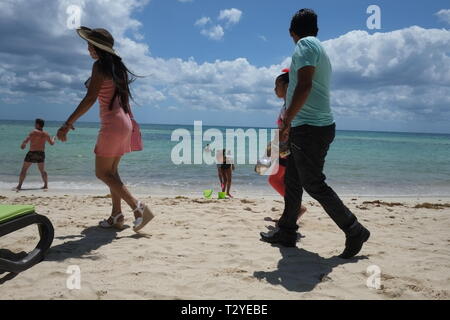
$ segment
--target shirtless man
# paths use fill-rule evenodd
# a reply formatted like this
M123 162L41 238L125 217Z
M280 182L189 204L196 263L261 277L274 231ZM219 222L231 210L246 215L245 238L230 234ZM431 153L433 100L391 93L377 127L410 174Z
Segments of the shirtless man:
M48 189L48 179L47 174L44 168L45 162L45 145L47 141L50 145L54 145L55 141L55 137L52 138L47 132L43 131L44 124L44 120L40 119L35 119L35 128L27 137L23 142L20 149L24 149L29 141L30 143L30 149L26 156L24 160L23 166L20 174L19 183L16 188L16 192L17 191L21 190L23 182L25 179L28 168L34 163L37 164L44 182L44 186L41 188L45 190Z

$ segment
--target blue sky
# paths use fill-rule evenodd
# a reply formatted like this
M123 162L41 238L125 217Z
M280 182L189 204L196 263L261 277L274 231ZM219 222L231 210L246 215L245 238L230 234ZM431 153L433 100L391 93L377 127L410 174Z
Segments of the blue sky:
M194 57L197 62L214 61L215 59L230 60L245 56L253 65L264 66L278 63L292 52L293 44L288 32L291 17L300 7L312 8L319 14L320 40L336 38L352 30L365 30L374 33L365 26L368 15L365 11L370 4L378 4L382 12L382 29L377 31L390 31L416 25L426 28L449 27L440 21L433 15L441 9L450 7L447 1L408 1L404 0L388 1L345 0L341 1L316 1L229 0L225 1L213 0L197 0L181 3L175 0L161 0L150 2L144 10L135 16L144 23L142 31L149 43L152 54L163 57L179 57L183 59ZM200 34L199 29L193 26L195 21L204 16L216 19L220 11L227 8L237 8L243 12L239 24L228 30L221 41L211 41ZM266 37L267 41L262 40L260 36Z
M115 36L117 49L130 69L145 77L137 80L133 87L136 99L135 116L143 123L192 124L194 120L201 120L208 125L257 126L273 126L282 102L273 96L273 79L288 65L294 45L288 34L290 18L301 7L312 7L319 15L319 39L323 41L333 63L332 106L338 129L450 133L450 13L448 1L356 1L344 1L200 0L185 1L173 0L116 0L112 1L76 0L36 0L32 2L21 0L1 0L0 6L0 119L32 119L40 117L50 120L65 120L84 95L83 81L88 77L92 61L87 55L85 43L67 25L67 7L75 4L81 8L81 24L91 27L105 27ZM367 30L367 6L374 4L381 8L381 30ZM98 107L95 106L80 121L98 121Z

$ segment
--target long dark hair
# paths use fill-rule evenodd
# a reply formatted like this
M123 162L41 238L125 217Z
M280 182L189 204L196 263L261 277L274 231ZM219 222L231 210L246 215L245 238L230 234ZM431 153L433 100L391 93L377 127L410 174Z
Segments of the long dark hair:
M102 74L107 77L111 77L116 87L114 95L111 101L109 106L109 110L112 110L113 104L116 97L118 96L120 105L127 114L130 110L129 104L129 100L133 98L130 89L130 85L138 76L131 72L125 65L120 57L93 46L99 58L97 61L99 69Z

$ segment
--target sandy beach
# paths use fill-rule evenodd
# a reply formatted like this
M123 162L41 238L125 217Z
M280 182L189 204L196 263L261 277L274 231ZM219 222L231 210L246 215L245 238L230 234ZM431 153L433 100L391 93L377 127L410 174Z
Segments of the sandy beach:
M10 274L0 274L1 299L450 299L450 199L440 198L431 199L411 198L390 199L349 198L344 201L373 234L356 259L344 260L336 257L344 247L344 236L318 204L310 199L306 200L308 211L303 217L300 227L301 238L296 248L283 248L272 246L259 240L259 232L274 228L271 218L278 218L283 208L282 199L274 197L255 198L245 197L224 200L195 198L142 196L158 216L138 235L129 227L121 231L99 229L97 223L109 214L110 204L107 195L74 195L37 191L29 191L18 193L10 192L0 197L1 204L35 204L37 212L49 216L55 228L55 239L45 261L14 277ZM0 255L9 256L31 249L37 240L37 227L28 227L20 231L1 238ZM67 285L68 267L79 266L81 273L81 289L68 290ZM381 274L380 289L368 288L366 283L369 276L366 269L372 265L378 266ZM126 224L131 225L133 217L129 213Z

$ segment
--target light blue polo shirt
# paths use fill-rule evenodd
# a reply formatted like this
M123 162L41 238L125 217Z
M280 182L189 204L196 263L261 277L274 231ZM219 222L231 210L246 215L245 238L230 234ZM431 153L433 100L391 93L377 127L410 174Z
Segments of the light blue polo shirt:
M316 37L311 36L300 39L297 43L293 55L289 75L289 84L287 94L287 105L289 107L297 84L297 71L303 67L308 66L315 66L315 72L313 78L312 88L308 97L304 105L291 122L291 126L294 127L306 124L316 126L327 126L334 123L333 116L330 107L330 81L332 69L329 59L320 41Z

